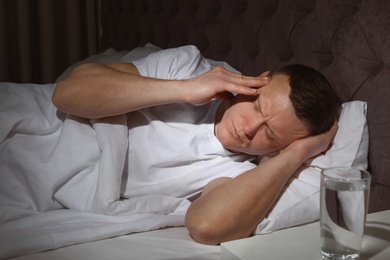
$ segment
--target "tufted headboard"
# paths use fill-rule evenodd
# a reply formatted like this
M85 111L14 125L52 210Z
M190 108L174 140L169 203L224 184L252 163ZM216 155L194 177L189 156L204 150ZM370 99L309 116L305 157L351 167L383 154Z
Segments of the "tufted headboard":
M342 101L361 100L368 102L368 119L370 135L369 168L374 177L371 194L370 211L390 209L390 114L390 1L386 0L199 0L101 0L102 37L101 42L102 50L112 46L118 50L128 50L151 43L162 48L176 47L189 44L196 45L207 58L226 61L235 68L247 75L257 75L266 70L270 70L288 63L302 63L320 70L331 82Z

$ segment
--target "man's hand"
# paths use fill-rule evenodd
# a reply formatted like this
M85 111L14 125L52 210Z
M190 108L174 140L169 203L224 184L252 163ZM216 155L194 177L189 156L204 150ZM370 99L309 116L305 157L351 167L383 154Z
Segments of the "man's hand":
M215 98L225 100L230 98L234 95L232 93L247 95L258 95L258 89L268 84L268 80L267 76L269 72L265 72L257 77L245 76L231 72L222 67L219 66L206 73L195 78L187 80L184 89L186 102L196 105L203 105Z
M305 161L319 154L328 150L335 135L338 129L338 124L336 120L330 130L325 133L318 135L309 137L295 141L285 148L282 152L289 150L293 150L301 153Z

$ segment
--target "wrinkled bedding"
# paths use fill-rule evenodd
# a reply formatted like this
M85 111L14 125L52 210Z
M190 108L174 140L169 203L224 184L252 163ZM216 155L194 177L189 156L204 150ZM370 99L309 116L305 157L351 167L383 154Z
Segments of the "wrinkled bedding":
M0 83L0 123L0 152L1 156L0 171L0 217L1 221L0 230L1 258L30 253L134 232L143 231L169 226L183 225L185 212L189 204L188 200L160 195L150 195L124 200L120 198L120 186L128 142L127 137L128 133L125 116L116 118L117 122L110 124L100 120L91 121L73 116L66 116L57 110L51 103L51 96L54 88L53 84L45 85Z

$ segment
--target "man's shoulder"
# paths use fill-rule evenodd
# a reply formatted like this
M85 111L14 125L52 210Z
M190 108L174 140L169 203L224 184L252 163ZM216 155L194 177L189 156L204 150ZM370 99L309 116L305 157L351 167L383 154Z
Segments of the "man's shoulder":
M185 79L194 77L204 73L211 69L211 65L207 61L201 54L197 47L190 45L180 47L162 50L155 52L140 60L134 62L141 74L144 76L166 79Z

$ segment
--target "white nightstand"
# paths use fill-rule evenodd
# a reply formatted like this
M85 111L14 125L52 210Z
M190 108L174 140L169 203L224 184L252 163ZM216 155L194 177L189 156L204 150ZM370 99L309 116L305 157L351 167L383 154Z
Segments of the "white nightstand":
M270 259L275 260L281 259L298 260L312 260L321 259L320 254L320 235L319 222L309 224L278 231L264 235L259 235L252 237L224 243L221 244L221 260L250 260L254 259L259 260L263 259L268 260ZM360 260L368 259L377 260L390 260L390 210L385 211L368 214L365 233Z

